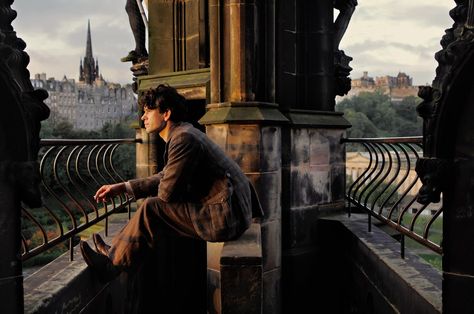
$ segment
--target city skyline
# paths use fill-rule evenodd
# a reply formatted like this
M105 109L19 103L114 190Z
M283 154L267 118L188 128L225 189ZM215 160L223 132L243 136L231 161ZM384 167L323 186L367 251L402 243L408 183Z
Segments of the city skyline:
M34 0L16 0L12 6L18 12L18 16L12 23L18 36L27 42L27 51L31 60L28 66L31 76L37 73L45 73L60 80L64 75L77 81L79 74L79 62L85 54L84 50L87 32L87 20L91 21L92 43L94 57L99 59L100 70L105 80L123 84L131 83L133 76L129 69L131 64L120 62L120 58L124 56L135 46L125 10L125 1L117 3L113 0L94 1L90 0L73 1L53 0L38 1ZM373 76L394 75L399 72L406 72L412 77L414 85L430 84L434 78L437 63L434 59L434 54L441 49L439 42L445 31L453 22L449 16L449 10L455 6L454 0L440 0L435 4L430 0L419 0L415 2L407 0L360 0L340 47L348 55L353 57L351 79L360 78L365 70Z

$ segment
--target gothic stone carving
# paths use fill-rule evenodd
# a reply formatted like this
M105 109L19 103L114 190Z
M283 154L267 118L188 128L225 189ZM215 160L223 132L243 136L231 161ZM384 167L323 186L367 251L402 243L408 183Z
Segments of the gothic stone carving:
M457 74L462 70L462 62L474 47L474 35L472 22L474 18L474 0L456 0L457 6L449 12L454 22L453 26L445 31L445 34L440 41L442 49L434 55L439 64L436 70L436 76L431 87L420 87L418 95L424 100L417 107L418 114L424 119L423 136L425 158L421 158L417 164L417 172L423 183L419 196L419 201L424 203L439 201L439 195L443 190L441 183L446 171L447 164L445 148L441 142L441 133L446 131L442 123L441 115L444 107L456 105L446 103L447 95Z
M27 67L30 57L23 51L27 45L17 37L10 23L16 18L16 13L10 6L14 0L0 0L0 89L3 108L0 117L0 137L2 141L0 145L0 179L5 180L17 190L21 201L34 208L42 203L38 186L39 180L39 174L37 162L37 156L39 148L39 139L40 121L46 119L49 115L49 108L42 102L47 96L47 92L43 90L34 90L31 84Z
M352 69L349 64L353 59L345 54L344 51L339 49L339 45L347 29L348 25L357 5L357 0L334 0L334 6L339 12L339 13L334 24L335 31L334 40L334 53L335 75L335 94L341 96L346 95L351 88L351 80L349 76Z

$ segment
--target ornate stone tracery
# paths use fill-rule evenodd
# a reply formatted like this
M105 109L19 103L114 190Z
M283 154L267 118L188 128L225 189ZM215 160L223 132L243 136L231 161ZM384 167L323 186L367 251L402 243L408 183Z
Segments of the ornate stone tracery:
M441 164L449 164L454 154L452 146L448 144L453 141L455 128L452 124L452 113L459 104L450 102L449 95L456 83L456 80L465 69L466 62L473 53L474 43L474 35L472 22L474 17L474 0L456 0L457 6L449 12L454 22L453 26L446 31L440 42L442 49L434 55L439 64L436 70L436 76L431 87L425 86L420 88L418 96L424 100L418 105L417 110L419 114L424 120L423 136L424 146L424 158L420 158L417 167L417 171L424 185L423 191L437 191L428 195L420 195L418 201L423 204L439 201L439 194L444 190L440 183L446 180L447 171L441 171L446 167L437 167ZM438 178L435 183L429 178Z
M31 206L38 206L42 203L38 187L34 184L39 182L39 173L37 169L37 156L39 148L39 141L40 121L46 119L49 115L49 109L42 101L49 96L45 90L35 90L31 84L27 68L29 57L24 50L27 44L21 39L16 37L16 33L10 24L16 17L16 12L9 6L14 2L10 0L5 0L0 3L0 80L3 109L5 114L1 115L1 133L2 141L0 155L0 177L10 183L19 191L21 200Z

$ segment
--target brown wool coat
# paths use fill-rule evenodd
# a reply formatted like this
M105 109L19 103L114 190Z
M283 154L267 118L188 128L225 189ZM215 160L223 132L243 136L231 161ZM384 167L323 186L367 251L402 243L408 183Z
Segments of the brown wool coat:
M169 138L165 148L165 165L162 171L150 177L129 181L135 197L140 198L151 196L157 196L162 202L173 206L186 205L194 228L198 236L207 241L226 241L237 237L249 227L253 217L263 217L262 209L252 185L236 163L231 159L211 140L205 134L188 123L182 122L174 125L170 131Z

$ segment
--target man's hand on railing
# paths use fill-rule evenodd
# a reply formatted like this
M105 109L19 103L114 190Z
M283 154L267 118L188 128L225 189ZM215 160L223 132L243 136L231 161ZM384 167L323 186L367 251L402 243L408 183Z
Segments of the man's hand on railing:
M111 198L118 195L126 192L126 186L124 182L121 182L123 183L119 183L110 185L104 185L98 189L95 195L94 194L94 198L98 203L101 202L105 202L107 198Z

